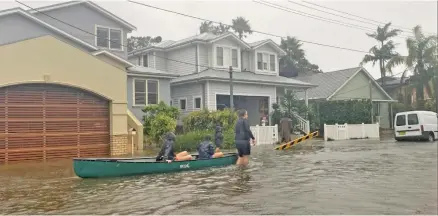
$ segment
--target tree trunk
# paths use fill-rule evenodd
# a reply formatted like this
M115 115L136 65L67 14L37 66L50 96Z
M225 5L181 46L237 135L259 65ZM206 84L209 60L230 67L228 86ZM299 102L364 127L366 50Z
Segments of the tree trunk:
M424 95L424 84L422 79L420 77L416 86L416 102L417 110L424 110L425 106Z
M382 59L379 59L380 68L381 78L381 83L382 87L384 86L385 82L385 73L383 65L384 64Z

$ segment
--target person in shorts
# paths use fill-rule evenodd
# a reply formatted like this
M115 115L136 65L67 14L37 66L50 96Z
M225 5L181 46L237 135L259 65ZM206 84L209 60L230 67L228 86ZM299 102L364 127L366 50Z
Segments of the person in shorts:
M249 124L247 119L248 115L246 110L243 109L238 111L238 116L239 118L235 126L235 143L238 153L239 158L238 159L236 163L238 165L243 166L247 166L249 162L249 156L251 153L251 141L254 146L255 144L255 139L250 129Z

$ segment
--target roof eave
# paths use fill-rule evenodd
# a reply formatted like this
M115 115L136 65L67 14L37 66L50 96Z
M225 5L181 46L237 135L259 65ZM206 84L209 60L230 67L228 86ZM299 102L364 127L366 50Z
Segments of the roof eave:
M134 64L130 63L130 62L123 59L105 50L101 50L91 53L95 56L101 55L105 55L123 64L124 64L125 67L130 67L135 66Z
M266 84L277 86L281 86L284 87L284 86L301 88L306 89L314 87L318 86L317 85L309 84L310 85L296 84L289 83L275 82L265 82L262 84L260 82L243 80L234 79L233 82L237 83L254 84L262 85ZM170 82L173 84L182 84L189 83L202 80L215 81L228 81L230 80L226 78L222 78L207 76L203 76L205 77L194 77L188 80L178 81L174 82L176 81Z

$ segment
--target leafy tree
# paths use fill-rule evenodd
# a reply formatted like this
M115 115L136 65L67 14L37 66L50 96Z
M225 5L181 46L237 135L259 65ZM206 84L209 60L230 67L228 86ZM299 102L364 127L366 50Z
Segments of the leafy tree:
M161 36L154 37L148 36L140 36L138 37L132 36L128 38L128 52L138 49L146 47L149 45L153 44L160 43L162 40Z
M393 50L395 50L395 45L391 38L396 36L402 31L398 29L394 29L390 30L391 23L387 23L382 27L379 26L375 32L370 34L367 33L368 36L378 41L378 45L373 46L370 50L370 54L365 55L360 65L372 62L374 66L379 61L379 65L380 73L382 78L381 79L382 85L384 85L385 81L386 72L385 68L385 63L391 59L395 57L399 56L399 54Z
M410 82L416 87L416 109L425 109L424 92L424 88L429 95L433 95L431 85L428 83L433 83L432 78L438 74L437 45L438 40L436 35L430 36L425 36L422 31L421 26L418 25L413 28L413 37L408 38L406 41L406 45L408 49L408 56L397 56L389 60L385 68L389 71L394 67L403 64L407 67L402 76L402 81L406 76L408 71L412 71L413 75Z
M247 34L252 34L251 25L250 27L249 20L247 20L243 17L240 16L232 20L232 27L231 27L236 33L240 39L244 39L242 38L247 37Z
M148 136L157 144L158 144L163 135L168 132L174 131L176 127L176 122L179 115L179 111L176 107L170 106L161 101L159 104L146 106L142 111L144 112L143 120L144 130L144 134Z
M280 46L287 54L280 59L280 71L282 76L290 77L294 77L300 74L306 74L312 72L318 73L323 72L319 68L319 66L311 63L307 60L305 55L305 51L301 48L302 44L297 38L293 37L288 37L285 39L281 39L281 43Z

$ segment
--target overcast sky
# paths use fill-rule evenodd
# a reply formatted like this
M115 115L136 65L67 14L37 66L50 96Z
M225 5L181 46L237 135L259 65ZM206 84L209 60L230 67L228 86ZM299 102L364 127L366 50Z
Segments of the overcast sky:
M249 0L231 1L181 1L174 0L150 1L138 0L158 7L229 24L234 17L242 16L249 20L253 30L284 36L294 36L302 40L359 50L368 51L376 42L365 35L366 31L313 19L273 8ZM396 26L411 29L418 24L423 27L424 32L437 34L437 1L313 1L313 3L377 21L386 22L390 21ZM138 30L131 35L140 36L162 36L163 40L177 40L198 34L201 21L123 1L93 1L136 26ZM315 45L304 43L303 47L309 60L313 63L319 65L325 72L358 66L363 57L364 53L360 53ZM271 1L275 3L296 10L326 18L375 29L377 26L331 15L300 6L286 1ZM270 38L279 43L280 38L254 33L245 40L249 42ZM405 43L406 36L401 36L394 39L398 44L398 52L406 56L407 51ZM22 1L33 7L43 6L59 2L51 1ZM21 6L13 1L0 1L0 10ZM380 77L379 69L369 64L364 67L376 78ZM405 30L404 35L411 35L411 31ZM395 74L404 68L397 68ZM301 4L306 4L301 1L295 1ZM327 11L328 9L318 8Z

